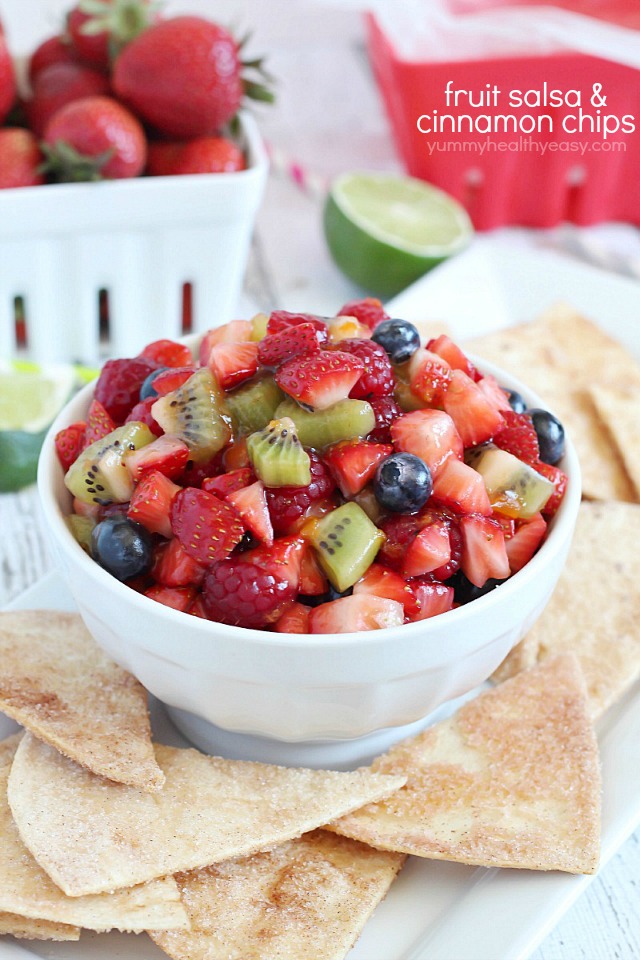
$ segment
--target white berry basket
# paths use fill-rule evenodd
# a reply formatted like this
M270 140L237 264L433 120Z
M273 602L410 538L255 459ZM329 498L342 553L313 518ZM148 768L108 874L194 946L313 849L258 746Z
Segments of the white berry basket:
M189 287L191 330L200 332L230 320L241 289L255 217L263 194L269 162L254 119L246 113L240 117L241 141L247 156L247 169L232 173L143 178L97 183L48 185L0 191L0 357L24 355L35 361L76 361L93 365L108 355L131 356L153 339L180 337L184 332L184 288ZM16 328L16 304L24 304L26 345L21 345Z

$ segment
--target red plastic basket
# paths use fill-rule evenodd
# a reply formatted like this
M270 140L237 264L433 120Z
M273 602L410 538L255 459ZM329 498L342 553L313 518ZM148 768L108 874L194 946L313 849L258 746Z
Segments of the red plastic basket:
M567 220L583 226L610 219L640 224L640 72L624 65L570 51L543 56L495 58L457 62L419 62L400 58L372 13L367 18L370 57L392 126L396 145L408 172L445 190L465 205L477 229L489 229L503 225L548 227ZM550 89L590 88L596 80L615 102L615 114L635 116L636 133L616 137L625 147L603 148L600 133L580 133L579 142L588 145L584 153L547 149L546 153L522 147L528 133L502 133L492 138L508 144L501 152L489 148L482 154L468 144L487 140L479 133L439 133L433 136L448 148L429 152L427 135L420 132L416 124L420 115L446 112L442 93L450 79L456 88L483 91L488 80L502 90L539 88L546 79ZM555 107L553 142L568 142L577 138L559 132L564 114L571 113L571 107ZM505 113L504 109L488 108L482 113ZM536 132L531 138L542 141L544 136ZM535 113L535 109L523 108L521 113Z

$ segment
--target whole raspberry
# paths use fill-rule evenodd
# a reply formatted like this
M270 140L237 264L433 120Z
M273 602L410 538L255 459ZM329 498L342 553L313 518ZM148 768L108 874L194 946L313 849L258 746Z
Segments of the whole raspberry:
M141 386L149 374L159 366L156 362L142 357L107 360L103 367L95 387L94 397L103 405L116 424L122 424L125 420L134 405L138 403Z
M222 623L244 627L261 629L276 621L297 595L297 585L290 583L288 577L262 571L254 563L241 559L241 554L238 559L232 558L217 563L207 572L203 584L203 603L209 619Z
M372 297L368 297L360 300L351 301L345 304L340 310L338 315L353 316L361 323L373 330L381 321L389 318L380 300Z
M364 371L349 393L349 397L353 399L369 400L374 397L385 396L393 393L395 385L395 377L387 354L383 347L371 340L357 339L343 339L338 345L340 351L353 355L360 359L365 365Z
M390 431L390 427L397 417L402 415L402 411L393 396L382 396L384 397L373 398L369 401L374 412L376 425L373 431L368 435L367 439L374 442L381 443L388 443L392 442Z
M324 463L313 450L309 450L311 478L311 483L307 486L294 486L267 488L266 492L268 508L276 535L288 532L295 521L302 517L313 503L326 499L336 489L335 481Z

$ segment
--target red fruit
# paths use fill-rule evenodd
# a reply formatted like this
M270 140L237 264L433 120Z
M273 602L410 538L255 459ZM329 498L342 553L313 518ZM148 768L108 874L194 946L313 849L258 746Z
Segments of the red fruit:
M453 516L447 516L448 529L451 555L449 561L442 566L433 570L431 574L434 580L441 581L445 581L460 569L462 557L462 539L459 528L457 518Z
M411 619L415 621L424 620L448 611L453 608L454 598L454 589L438 582L423 582L415 584L413 588L416 596L417 611Z
M368 440L379 443L392 443L390 427L393 422L402 415L402 411L393 396L373 397L369 402L374 412L376 424L375 428L368 436Z
M402 563L402 572L405 577L410 578L424 575L446 565L451 560L451 545L449 537L449 526L443 519L439 518L422 527L408 547Z
M28 71L29 80L32 85L35 79L40 72L48 67L58 63L77 63L75 52L64 36L52 36L38 45L30 57Z
M539 461L532 464L535 470L553 483L556 488L542 510L543 515L548 519L554 515L562 502L568 483L568 478L566 474L556 466L550 465Z
M153 388L157 395L152 398L155 402L158 396L163 396L179 388L195 373L197 368L192 365L184 367L170 367L157 375L153 381Z
M501 413L505 411L513 412L505 392L500 386L496 378L491 375L480 376L479 374L475 377L478 386L487 398L495 407Z
M13 61L8 49L4 35L0 29L0 124L2 123L13 105L16 95L16 82Z
M169 542L160 544L155 551L151 574L158 583L170 587L177 587L201 584L205 574L206 568L193 559L184 549L177 538L173 538Z
M519 522L515 533L510 537L505 537L505 545L511 573L514 574L524 567L535 553L544 539L546 532L547 524L541 513L537 513L529 520Z
M144 595L147 597L179 611L186 612L191 607L196 595L196 588L192 586L173 587L169 587L156 584L144 591Z
M387 518L377 524L386 536L386 540L382 545L377 556L377 562L396 571L401 569L403 560L408 547L417 534L421 527L421 523L417 515L400 515Z
M250 378L258 371L258 343L248 341L237 343L221 343L212 348L209 357L208 364L223 390L228 390Z
M309 450L311 482L308 486L295 487L295 486L271 488L266 489L267 502L275 533L286 533L296 521L305 515L307 511L313 504L324 500L332 494L336 486L328 468L313 450Z
M353 387L364 371L364 364L359 358L339 351L321 351L320 353L291 359L281 366L275 374L275 380L282 390L295 399L316 409L325 409L348 397Z
M170 518L171 505L175 496L181 491L180 487L157 470L149 470L142 477L133 491L127 512L129 518L139 523L152 533L158 533L167 538L171 538L173 534Z
M99 13L87 13L82 10L83 3L79 3L68 13L66 25L71 43L79 59L104 70L109 69L113 54L159 19L159 14L154 10L149 10L148 0L105 0Z
M413 355L408 366L409 383L412 392L425 403L437 405L441 403L452 377L452 370L448 362L441 357L420 347Z
M503 426L505 421L501 414L487 398L477 384L460 370L454 370L443 401L444 409L452 418L465 447L474 446L492 438Z
M197 593L191 605L186 612L191 615L203 619L208 619L203 598L201 593Z
M457 344L446 335L441 335L438 337L430 340L427 344L427 350L445 360L452 369L459 369L466 373L471 379L476 380L480 375L475 367Z
M8 127L0 130L0 189L8 189L38 185L45 182L45 177L39 169L44 159L37 140L31 132L25 129Z
M245 529L236 511L228 504L211 494L198 488L186 487L176 494L171 506L171 528L188 554L196 560L206 566L226 558L242 539Z
M126 464L134 480L138 481L146 471L153 469L172 479L181 475L185 469L190 456L189 448L180 438L168 435L162 435L150 443L127 455Z
M246 439L245 437L240 437L233 442L231 446L227 447L224 451L222 455L224 470L228 472L244 468L253 468L248 453Z
M320 596L328 591L329 585L328 581L319 564L316 553L310 545L307 545L303 555L300 574L299 593L305 596Z
M228 31L211 21L195 16L180 16L155 24L131 42L115 60L113 75L113 83L118 96L127 103L149 124L171 138L188 139L216 134L237 113L245 92L238 44Z
M190 368L193 373L194 370L193 365L193 358L190 349L185 345L169 339L160 339L149 344L142 350L139 356L153 361L159 366L174 368Z
M251 628L262 628L278 620L296 598L300 579L300 567L305 546L301 538L284 538L275 541L273 547L259 547L215 564L207 572L203 585L203 601L209 618L219 622Z
M38 137L42 137L49 122L59 110L68 104L77 100L95 96L110 94L110 83L104 75L78 63L69 61L55 63L38 72L32 84L32 97L24 103L29 126Z
M365 594L392 600L403 604L405 616L412 618L418 610L418 606L415 595L411 587L402 576L390 569L378 563L373 563L359 581L353 586L353 595Z
M208 365L211 349L218 344L223 343L237 343L251 340L253 329L250 321L242 320L233 320L221 326L208 331L204 335L201 341L199 351L199 362L202 367Z
M114 430L116 425L102 403L94 398L91 402L87 416L87 421L85 437L85 446L88 446L94 442L106 436Z
M458 513L466 514L475 513L489 517L493 511L491 505L482 476L465 463L450 456L434 476L433 501Z
M109 414L117 424L122 424L132 408L138 401L141 386L148 375L157 368L157 364L145 358L107 360L103 367L95 387L94 397L101 402Z
M537 435L533 426L531 419L524 414L515 412L510 409L503 412L504 425L492 438L495 445L513 455L527 464L537 464L539 456L539 447Z
M206 491L220 497L222 499L226 499L227 495L250 485L255 478L251 468L245 467L202 480L201 488Z
M258 540L270 546L274 541L274 532L267 505L264 485L261 481L257 481L252 484L227 494L226 499L234 508L237 512L245 526Z
M134 405L124 422L138 421L146 424L152 432L158 437L163 433L162 429L152 416L151 410L158 397L152 396Z
M510 570L502 527L493 518L477 515L461 517L460 524L463 546L461 566L464 574L475 586L482 587L488 579L504 579L509 576Z
M404 623L404 610L402 604L396 601L368 594L356 594L325 603L311 610L309 621L309 631L316 634L345 633L365 631L397 626Z
M393 447L388 444L379 444L356 440L346 440L332 446L324 455L324 461L328 466L343 495L348 498L360 492L374 477L378 464L393 452Z
M85 436L86 426L85 422L81 421L72 424L58 432L54 439L54 444L59 461L65 473L70 468L84 448L85 444Z
M326 331L319 330L313 323L303 323L298 325L285 328L274 334L269 334L258 344L258 358L261 364L275 368L283 362L296 356L317 353L320 349L321 344L326 343L327 339Z
M317 329L322 338L319 342L324 343L328 342L329 334L328 326L324 319L313 314L297 313L281 310L276 310L270 314L267 326L267 334L270 335L277 333L287 328L297 326L301 324L310 323Z
M416 411L402 415L391 425L391 436L396 450L413 454L421 458L428 466L434 479L449 458L460 460L463 454L463 445L462 440L451 417L445 411L427 409Z
M50 168L60 182L84 180L133 178L142 173L146 160L147 144L143 128L132 113L112 98L104 96L90 96L70 103L58 110L47 124L44 133L44 142L49 145L48 158Z
M395 387L395 377L387 354L383 347L371 340L361 339L344 339L339 342L339 350L350 354L360 359L364 365L364 371L351 390L349 396L353 399L360 399L369 400L375 397L392 395Z
M293 602L285 611L275 625L275 631L282 633L305 634L309 632L309 624L310 608L299 602Z
M244 170L246 166L244 153L233 141L221 136L200 137L184 142L154 142L149 145L147 168L147 174L154 176L168 176L235 172Z
M389 316L385 310L380 300L372 297L351 301L343 305L336 316L353 316L361 323L368 327L372 332L382 320L389 319Z

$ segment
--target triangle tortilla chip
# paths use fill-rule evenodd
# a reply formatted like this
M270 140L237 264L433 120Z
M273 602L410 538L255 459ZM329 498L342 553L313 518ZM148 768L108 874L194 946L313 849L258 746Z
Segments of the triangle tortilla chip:
M530 631L508 656L493 676L500 682L526 666L562 652L573 652L578 656L586 681L592 717L598 717L622 695L640 675L640 505L612 502L583 502L580 506L574 537L567 562L548 604Z
M401 787L405 776L387 776L364 770L348 773L282 767L206 756L195 750L156 746L156 756L167 778L162 792L152 795L96 777L31 736L26 734L17 751L9 781L9 802L23 841L41 866L69 896L103 892L263 850L304 833Z
M383 899L405 859L403 855L375 850L368 846L319 830L279 846L269 852L232 860L194 872L178 874L176 878L190 919L191 930L182 932L150 932L152 939L174 960L303 960L341 960L351 947L378 903Z
M133 676L114 663L94 641L79 615L50 610L0 612L0 710L67 756L101 776L152 791L162 787L163 775L155 760L151 740L146 691Z
M620 457L624 463L635 492L636 499L640 501L640 386L635 385L615 386L595 386L591 388L590 394L600 419L606 426L616 446Z
M588 711L584 683L578 662L572 655L564 655L527 671L466 703L449 719L400 744L374 762L373 769L407 775L407 785L391 797L345 817L331 826L339 833L383 849L394 850L428 858L488 866L567 871L571 873L594 873L598 865L600 817L600 775L597 743Z
M80 928L48 921L26 918L13 914L0 911L0 935L11 935L19 939L63 941L78 941L80 936Z
M0 742L0 878L0 910L27 918L103 931L112 929L141 931L153 927L173 929L186 927L187 920L175 882L171 877L115 893L75 898L67 897L52 881L28 852L21 840L7 801L7 782L12 762L20 740L19 734ZM77 939L72 935L63 939ZM42 925L46 933L47 924Z

